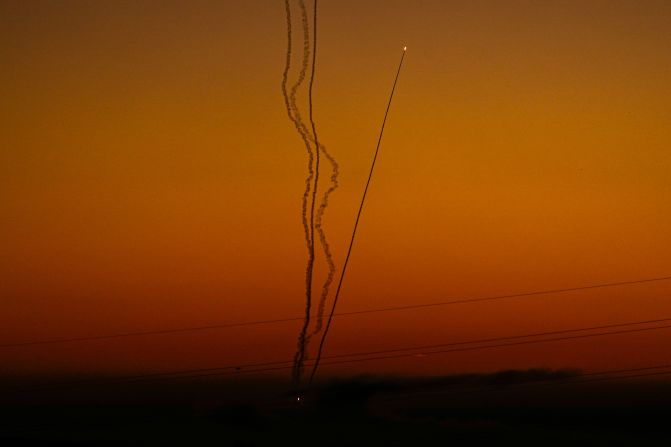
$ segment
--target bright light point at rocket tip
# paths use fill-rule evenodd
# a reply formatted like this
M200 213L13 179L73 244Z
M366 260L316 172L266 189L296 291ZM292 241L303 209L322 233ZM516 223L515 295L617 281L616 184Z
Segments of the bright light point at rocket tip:
M404 46L403 50L404 49L405 52L407 50L407 46Z

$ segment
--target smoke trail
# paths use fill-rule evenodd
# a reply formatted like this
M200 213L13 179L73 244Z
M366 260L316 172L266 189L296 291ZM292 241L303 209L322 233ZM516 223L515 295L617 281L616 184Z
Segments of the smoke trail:
M330 194L338 188L339 184L338 185L339 166L334 157L330 155L324 146L319 144L319 148L330 163L331 167L331 178L330 176L331 185L323 195L317 214L315 227L318 233L320 242L325 256L328 267L328 271L327 276L323 284L318 307L315 326L312 336L317 334L322 330L325 306L330 287L335 277L335 266L327 239L322 227L322 222L323 216L328 206L328 201Z
M335 274L335 266L328 242L322 226L323 216L328 205L329 195L337 188L338 164L319 141L316 129L313 110L313 92L316 64L317 36L317 0L315 0L313 8L313 40L312 63L308 92L309 119L311 124L312 134L310 140L314 143L315 151L315 166L314 185L312 192L310 215L310 226L312 230L312 246L314 255L314 229L318 232L320 241L328 266L328 271L320 297L317 324L313 334L308 335L307 331L309 327L311 301L306 303L306 315L302 329L299 336L298 349L295 357L294 374L295 383L300 382L304 362L307 358L306 352L311 336L321 331L325 303L329 289ZM331 184L322 197L317 213L316 222L314 217L320 170L320 152L324 152L331 165Z
M313 96L312 96L315 74L317 51L317 0L314 0L313 15L313 45L312 68L308 93L309 115L312 128L313 143L316 149L316 168L315 185L313 190L312 205L312 211L314 214L314 207L316 200L319 174L320 152L324 152L331 165L332 174L331 177L331 185L322 198L320 204L317 214L316 227L328 267L327 277L322 287L318 309L316 327L312 335L318 333L321 329L325 302L331 282L335 273L335 267L329 245L324 231L322 225L323 214L328 206L328 200L329 196L337 187L338 165L334 158L331 156L323 145L319 143L313 113ZM306 339L306 346L309 341L311 336ZM314 232L313 234L313 244L314 242Z
M285 67L283 74L282 87L282 91L288 115L305 144L308 155L308 177L306 180L306 189L303 195L302 202L302 216L306 245L309 251L313 240L309 228L307 214L307 206L311 182L313 174L313 169L312 165L313 155L312 149L307 139L307 135L298 110L295 97L297 90L304 80L307 67L307 55L304 47L303 64L298 79L291 89L291 93L287 91L288 75L290 69L292 53L292 30L291 11L289 0L285 0L285 4L287 28L287 49Z
M308 344L312 335L317 334L321 329L326 299L335 274L335 266L328 242L322 226L323 216L328 206L329 195L338 187L338 164L323 145L319 143L313 113L313 101L312 94L315 76L317 37L317 0L314 1L313 16L313 47L312 66L308 92L309 117L312 131L310 135L302 119L295 95L305 79L310 51L309 27L305 2L300 0L299 5L301 11L303 42L303 56L301 68L297 81L293 84L289 93L286 89L292 54L292 32L291 9L289 0L285 0L285 6L287 22L287 38L288 42L285 69L283 74L282 89L288 114L305 145L308 153L308 175L306 179L306 185L302 200L302 218L308 254L308 260L306 268L306 301L304 322L298 337L296 353L294 357L293 376L294 383L300 382ZM316 228L328 267L327 276L322 287L317 316L317 324L313 334L307 334L310 323L312 302L312 286L315 257L314 236ZM330 186L323 194L315 217L315 208L319 178L320 151L324 154L331 166ZM308 202L310 197L312 191L309 212L308 214ZM311 151L313 143L315 152Z
M285 0L285 7L287 19L287 36L288 40L287 59L283 80L282 87L288 114L305 145L308 155L308 173L305 190L302 199L302 218L308 252L308 259L306 269L306 299L304 324L297 341L297 350L294 361L293 379L296 384L299 380L305 355L306 343L306 334L310 321L312 294L312 282L314 263L314 204L312 204L308 220L308 204L313 179L317 177L313 165L315 157L310 142L310 136L301 116L296 100L296 92L305 80L310 52L309 43L309 28L305 4L303 0L299 2L301 12L303 39L303 55L301 67L298 78L287 94L286 79L289 69L291 54L291 41L292 33L291 12L289 1Z

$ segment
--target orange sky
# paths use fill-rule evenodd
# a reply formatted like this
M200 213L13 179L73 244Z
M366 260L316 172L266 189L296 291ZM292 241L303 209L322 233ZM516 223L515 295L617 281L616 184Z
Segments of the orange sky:
M342 311L575 286L671 275L671 4L664 1L478 2L321 0L314 112L320 138L341 164L341 187L332 197L325 224L340 267L403 44L408 49L341 299ZM0 343L299 316L302 312L305 257L299 207L307 168L304 148L287 117L280 89L286 44L283 1L236 1L219 2L41 2L5 1L0 4L0 198L3 204L0 216ZM327 354L418 345L657 318L671 317L671 281L647 285L434 309L341 318L334 325ZM288 323L240 329L0 350L0 362L7 371L146 371L202 367L291 358L299 325ZM331 372L406 372L437 373L517 367L635 367L667 361L671 330L632 335L331 368Z

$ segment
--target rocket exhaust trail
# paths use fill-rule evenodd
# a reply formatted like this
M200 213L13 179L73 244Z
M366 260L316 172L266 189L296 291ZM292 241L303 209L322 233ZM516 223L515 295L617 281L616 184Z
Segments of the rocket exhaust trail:
M313 99L312 95L314 80L316 60L317 24L317 0L314 0L313 15L313 42L312 63L308 91L308 103L309 117L312 133L312 138L315 148L314 186L312 186L312 193L310 209L310 226L311 234L310 259L308 265L306 281L306 301L304 323L299 334L297 345L297 350L294 358L293 381L297 386L300 382L304 363L306 356L306 350L309 339L307 332L310 324L312 293L312 283L314 271L314 232L315 228L314 215L319 178L319 172L320 150L313 114ZM304 36L308 36L307 20L304 2L300 0L304 31Z
M318 350L308 383L312 383L318 369L325 343L332 321L336 308L352 249L365 200L375 166L386 122L398 79L406 52L407 47L403 47L403 51L396 74L384 117L367 181L364 190L353 229L348 249L335 294L331 310L321 338Z
M325 256L328 268L327 276L323 284L317 311L315 327L311 336L317 335L321 330L323 325L323 316L325 308L326 300L328 296L329 290L335 276L335 266L329 244L322 226L322 219L328 205L328 201L330 194L338 188L338 184L339 166L335 159L326 150L324 146L320 144L319 147L331 165L331 185L323 195L317 214L315 227L318 233L320 242Z
M313 28L313 57L312 70L308 95L310 120L312 127L313 135L313 139L316 149L315 185L313 190L312 205L312 213L314 213L318 183L320 160L319 156L320 152L325 156L331 166L330 186L323 194L317 211L316 218L314 223L327 264L328 272L323 284L318 305L317 317L315 327L312 333L305 338L306 349L311 337L321 332L324 310L326 301L330 287L335 275L335 265L328 241L322 225L324 215L329 203L329 196L337 189L338 185L339 166L335 159L318 140L313 114L312 89L313 85L317 51L317 0L315 0L313 11L314 15Z
M317 33L317 0L314 0L313 13L313 41L312 64L308 92L309 121L311 125L312 135L306 135L314 144L315 150L314 185L312 189L310 212L311 246L310 261L308 265L306 291L306 303L304 323L299 334L297 345L297 351L294 358L293 377L294 384L300 383L304 362L307 358L306 351L312 335L321 329L323 313L326 298L335 273L335 267L330 249L322 224L323 216L328 205L328 197L338 186L338 164L323 145L319 143L313 112L313 89L316 65ZM316 229L328 266L328 273L322 288L320 298L316 332L312 334L307 333L309 327L312 302L312 278L314 271L314 251L315 231ZM320 155L322 151L331 165L331 185L324 193L317 211L317 215L315 220L315 207L317 200L317 192L319 183L320 163ZM304 2L300 0L304 31L304 36L308 35L307 21Z
M287 23L287 52L285 69L283 75L282 90L289 119L291 120L304 143L308 154L308 176L306 180L306 189L303 195L302 206L302 217L306 243L309 252L312 242L312 235L309 227L307 215L307 205L313 174L313 156L312 149L308 140L307 131L300 115L296 102L296 92L304 80L307 69L308 57L309 51L307 38L304 36L303 60L298 79L292 86L290 93L287 89L288 75L290 67L292 52L292 29L291 12L289 0L285 0L285 4Z
M306 179L306 184L302 199L302 218L308 255L306 270L306 302L305 325L309 324L311 305L312 282L314 259L314 218L308 219L308 201L312 184L312 180L316 175L313 167L314 157L307 128L303 122L296 100L296 94L298 89L304 82L308 66L309 52L309 30L305 5L303 0L299 2L301 13L303 37L303 54L301 67L298 78L289 91L287 89L287 81L292 52L292 30L291 11L289 0L285 0L285 4L287 28L287 52L285 68L283 73L282 90L288 115L305 145L308 156L308 175ZM296 357L304 355L305 345L304 337L299 337ZM294 380L296 380L298 372L295 367L294 372Z

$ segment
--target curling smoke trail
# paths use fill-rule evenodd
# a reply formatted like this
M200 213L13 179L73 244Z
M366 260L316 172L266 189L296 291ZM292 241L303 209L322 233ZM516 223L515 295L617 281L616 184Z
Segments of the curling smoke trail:
M288 93L287 88L287 81L292 53L292 30L291 11L289 0L285 0L285 5L287 29L287 53L284 74L283 72L282 90L288 115L304 143L308 154L308 173L305 190L302 199L302 218L308 255L306 270L306 301L304 327L299 336L293 374L294 381L299 380L305 351L305 335L310 319L313 269L314 263L314 220L312 211L310 216L308 220L308 203L313 179L316 175L313 167L314 155L310 142L310 136L301 116L296 99L297 90L305 80L310 52L309 45L309 31L306 7L303 0L299 2L301 11L303 38L303 54L301 68L297 79Z
M406 51L406 47L404 47L395 78L385 113L371 166L358 211L348 249L345 259L329 316L321 338L317 354L313 366L309 381L311 384L318 369L324 346L332 321L336 308L346 270L351 253L362 211L367 193L375 166L387 118L404 58Z
M302 200L302 218L305 236L306 245L309 251L312 244L312 235L309 227L307 213L307 205L313 174L313 154L311 146L308 140L307 132L301 118L300 113L296 104L296 92L304 80L307 68L308 48L307 51L304 44L303 62L299 76L296 82L291 89L291 93L287 91L288 75L290 68L292 53L292 31L291 12L289 0L285 0L285 4L287 23L287 51L285 69L283 75L282 90L288 115L302 139L306 147L308 154L308 177L306 180L306 189L304 192Z
M318 233L320 242L324 253L328 268L327 276L323 284L317 311L315 327L312 336L316 335L321 331L323 324L323 316L325 308L326 300L328 296L329 290L335 276L335 266L329 244L322 226L322 222L323 216L328 206L329 195L338 188L339 184L338 185L339 166L334 157L328 153L326 149L323 145L319 144L320 149L331 165L331 176L330 178L331 184L324 194L321 201L317 214L315 227Z
M328 269L327 275L322 287L318 308L316 327L311 335L306 333L309 326L309 319L305 320L299 340L302 350L296 358L294 379L296 383L300 382L304 361L308 358L306 353L310 338L321 330L325 304L335 273L335 266L329 244L322 224L324 215L329 203L329 197L338 187L337 179L339 172L338 165L334 157L327 151L325 146L320 143L317 135L313 112L313 89L316 65L317 35L317 0L315 0L313 10L313 46L312 67L308 93L309 117L312 129L312 141L316 147L315 166L315 181L312 191L311 220L314 216L314 209L316 202L320 169L320 153L324 154L331 166L330 185L323 194L318 208L314 226L319 236L319 240L323 250ZM313 232L313 248L314 246L314 230Z
M299 334L297 345L297 350L294 359L293 380L296 385L300 383L304 362L306 358L306 353L309 337L307 333L310 323L312 300L312 283L314 271L314 237L315 223L314 216L315 206L319 177L319 169L320 153L318 140L316 132L316 128L313 117L313 105L312 94L314 79L316 60L316 9L317 5L315 0L313 11L313 31L314 37L312 63L311 71L308 89L308 101L309 119L311 124L312 134L312 140L315 146L314 185L312 188L312 193L309 213L311 236L311 247L306 278L306 299L304 323ZM309 54L309 29L307 21L307 16L304 1L300 0L300 4L303 24L304 46L307 50L304 54Z
M338 181L339 167L335 159L326 149L324 145L319 143L313 113L313 96L312 96L315 73L317 52L317 0L314 0L313 15L313 37L312 68L308 94L309 116L312 128L312 141L316 147L315 180L312 199L312 209L311 211L314 215L314 208L318 186L320 167L320 152L322 152L329 162L331 166L330 186L324 193L321 199L315 222L315 228L318 234L320 243L327 263L328 270L326 278L323 284L318 305L317 319L315 328L312 334L307 336L305 340L306 349L312 335L319 333L322 327L323 316L325 305L329 290L335 274L335 266L329 244L322 224L324 215L329 203L329 196L338 186ZM313 244L314 242L314 232L313 234Z

